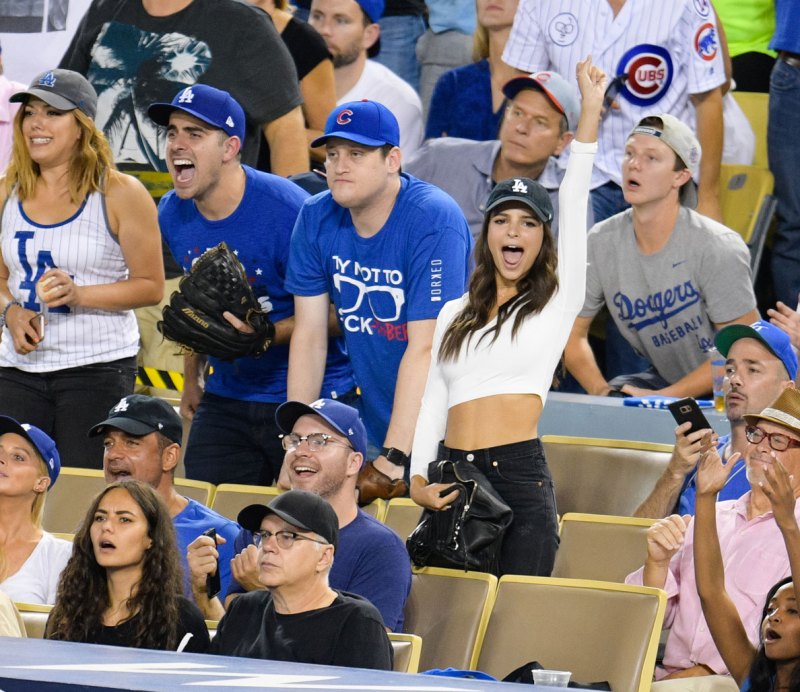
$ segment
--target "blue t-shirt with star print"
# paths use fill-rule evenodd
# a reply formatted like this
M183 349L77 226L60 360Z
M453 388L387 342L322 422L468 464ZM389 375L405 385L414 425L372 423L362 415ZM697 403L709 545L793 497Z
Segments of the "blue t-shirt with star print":
M294 314L293 297L284 286L290 239L296 218L308 194L289 180L243 166L246 176L245 194L233 214L221 220L207 220L197 209L193 199L182 200L171 190L159 203L159 223L162 234L174 257L186 273L204 251L225 241L243 265L256 297L275 323ZM260 358L244 357L228 362L213 358L209 359L213 372L206 382L206 392L239 400L280 403L287 399L288 345L274 345ZM354 387L352 371L340 340L332 339L329 345L323 393L326 397L345 394Z

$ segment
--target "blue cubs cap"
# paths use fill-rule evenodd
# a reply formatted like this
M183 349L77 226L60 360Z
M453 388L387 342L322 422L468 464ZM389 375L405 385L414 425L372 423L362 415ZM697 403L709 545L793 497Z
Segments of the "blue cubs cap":
M715 336L715 345L722 355L726 357L733 343L741 338L752 338L760 342L772 353L781 360L792 380L796 380L798 368L798 360L788 334L778 327L765 320L760 320L749 325L733 324L722 328Z
M32 444L44 461L47 467L50 483L48 490L54 486L58 477L61 467L60 457L54 440L38 427L25 423L20 423L10 417L0 415L0 435L8 433L15 433L26 439Z
M558 73L550 71L541 71L513 78L504 85L502 90L504 95L509 99L515 98L518 93L525 89L532 89L541 91L551 103L556 110L565 116L569 131L574 131L578 124L580 109L580 103L575 88Z
M399 146L400 138L399 126L397 120L391 111L384 105L376 101L365 100L349 102L336 107L327 118L325 126L324 135L311 142L311 147L317 147L322 145L332 138L340 138L368 146L379 147L386 145Z
M366 461L367 445L367 437L366 430L356 409L333 399L320 399L308 405L298 401L288 401L278 407L274 416L279 429L285 434L291 433L295 423L302 415L315 415L321 417L331 426L348 439L354 450L361 453Z
M241 106L228 92L203 84L196 84L180 91L173 99L171 103L154 103L148 109L148 116L157 124L165 127L169 125L169 118L171 113L176 110L180 110L222 130L230 136L237 136L243 143L245 135L245 115Z
M359 5L370 20L374 23L378 23L383 14L385 5L384 0L355 0Z
M9 102L25 102L31 97L37 98L58 109L66 111L78 109L93 120L96 114L98 96L95 90L86 78L78 72L65 69L53 69L38 75L34 78L27 90L15 93L9 98Z
M88 433L89 438L103 433L106 427L115 428L134 436L142 436L155 432L160 432L172 442L181 445L183 432L181 419L172 406L162 399L146 395L134 394L123 398L109 410L107 419L93 426Z

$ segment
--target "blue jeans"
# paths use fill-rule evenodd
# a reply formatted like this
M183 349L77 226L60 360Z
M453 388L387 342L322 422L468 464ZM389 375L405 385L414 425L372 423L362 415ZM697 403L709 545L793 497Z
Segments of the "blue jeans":
M13 368L0 368L0 413L39 427L55 440L63 466L101 469L103 462L102 436L87 438L89 429L108 417L109 410L123 398L133 392L136 370L136 358L132 357L114 361L43 373L29 373Z
M485 475L495 490L513 511L513 520L503 539L500 558L500 574L516 574L534 576L547 576L551 574L559 542L556 504L554 487L539 438L486 449L469 451L452 449L440 444L437 460L458 460L472 462Z
M631 207L625 200L621 187L612 181L608 181L603 185L590 191L590 199L594 215L594 222L598 223Z
M208 393L204 393L192 422L184 458L187 478L215 483L235 483L268 486L278 478L284 455L274 417L279 404L237 400Z
M417 15L394 16L382 17L379 22L381 27L380 42L380 51L374 59L393 71L397 75L410 84L415 90L419 92L420 68L416 54L416 42L426 29L424 19Z
M800 140L797 135L800 128L800 70L778 59L771 73L769 97L768 148L769 165L775 179L775 194L777 198L777 227L773 242L772 271L776 297L791 307L796 307L800 290L800 179L797 172L797 167L800 160Z

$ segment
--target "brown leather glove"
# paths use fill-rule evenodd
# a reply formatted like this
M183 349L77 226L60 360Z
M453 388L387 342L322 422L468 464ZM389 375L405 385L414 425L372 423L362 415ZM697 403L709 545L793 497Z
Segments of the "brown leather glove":
M408 495L408 484L402 479L392 479L374 466L373 462L369 460L360 471L357 482L357 487L359 491L359 506L366 506L376 499L389 499Z

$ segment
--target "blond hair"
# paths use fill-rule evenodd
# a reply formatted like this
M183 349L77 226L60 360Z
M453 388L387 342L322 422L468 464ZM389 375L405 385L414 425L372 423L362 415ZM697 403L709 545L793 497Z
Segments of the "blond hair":
M474 62L478 62L489 57L489 35L488 31L484 25L478 23L475 31L473 35L473 39L472 58Z
M91 192L104 192L108 171L115 169L111 149L105 136L96 126L91 118L77 108L70 111L75 118L81 130L78 146L69 164L68 182L70 198L73 203L80 204ZM24 104L14 117L14 134L11 159L6 173L5 182L7 196L16 190L19 200L24 201L34 195L40 172L39 165L31 159L22 130L22 123L25 116Z

